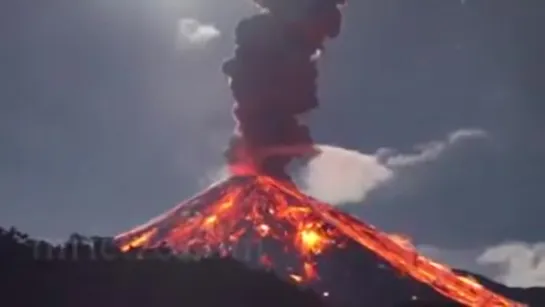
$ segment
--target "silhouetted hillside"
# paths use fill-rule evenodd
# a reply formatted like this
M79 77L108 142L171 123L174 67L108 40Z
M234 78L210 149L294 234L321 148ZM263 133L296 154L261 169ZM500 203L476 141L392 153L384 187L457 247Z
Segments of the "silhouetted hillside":
M11 231L0 230L0 268L3 287L0 306L7 307L15 306L94 307L151 306L156 307L179 306L190 307L208 307L231 306L235 307L270 306L317 307L324 306L319 297L310 291L302 291L293 285L283 282L271 273L251 270L236 261L214 257L208 259L176 258L166 250L147 251L137 250L125 254L116 249L108 239L96 238L88 240L74 235L66 245L56 247L44 242L32 240L25 235L12 229Z
M301 289L292 284L283 281L271 273L251 269L234 260L211 256L204 259L189 255L182 257L173 255L166 247L153 250L133 250L123 254L109 238L73 236L63 245L56 246L46 242L34 240L14 229L7 231L0 228L0 271L2 280L0 306L81 307L122 307L126 306L137 307L145 306L160 307L178 306L191 307L221 307L225 306L242 307L291 307L345 307L341 306L330 306L331 302L311 291ZM537 288L527 289L511 288L494 283L480 276L476 276L486 286L511 298L528 303L532 306L545 306L545 290ZM434 295L419 291L418 301L409 301L398 306L410 306L451 307L460 305L446 302L438 303ZM382 295L407 297L397 290L404 281L388 279L390 292ZM380 280L380 276L368 270L372 276L365 276L366 282ZM372 297L359 306L379 307ZM364 283L356 287L366 287Z

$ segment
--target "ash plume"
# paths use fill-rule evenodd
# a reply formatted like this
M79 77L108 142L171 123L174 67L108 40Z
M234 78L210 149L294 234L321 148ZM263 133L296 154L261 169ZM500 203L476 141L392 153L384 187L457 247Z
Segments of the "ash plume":
M231 90L236 101L232 111L236 122L235 133L225 154L229 164L252 161L252 165L261 172L277 176L287 176L284 169L294 156L303 155L317 151L313 146L314 142L307 126L297 121L299 116L318 107L316 80L318 76L316 61L326 39L335 37L340 33L341 21L340 5L345 4L345 0L312 0L304 1L282 0L254 0L262 9L261 13L243 20L238 25L235 32L236 40L235 56L223 64L223 72L229 77ZM284 148L279 153L273 149Z

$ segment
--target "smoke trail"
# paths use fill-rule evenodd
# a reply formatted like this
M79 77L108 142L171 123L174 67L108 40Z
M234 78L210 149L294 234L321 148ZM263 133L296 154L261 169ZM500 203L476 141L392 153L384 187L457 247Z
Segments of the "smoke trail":
M316 54L321 50L326 39L335 37L340 33L341 21L340 6L345 4L345 0L254 0L263 9L261 13L241 21L236 28L236 45L235 56L223 64L223 72L229 77L231 89L236 102L232 111L237 124L234 135L226 155L228 162L232 164L249 157L253 160L260 158L258 153L268 148L285 148L306 146L311 149L314 143L307 126L298 122L297 116L318 107L316 80L318 76L316 61ZM283 154L268 156L255 163L259 171L278 176L286 176L284 169L291 159L290 155Z

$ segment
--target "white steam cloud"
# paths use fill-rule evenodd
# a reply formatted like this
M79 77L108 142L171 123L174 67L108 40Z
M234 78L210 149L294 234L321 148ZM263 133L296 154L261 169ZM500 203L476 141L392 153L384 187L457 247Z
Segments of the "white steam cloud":
M532 287L536 286L545 287L545 243L530 244L521 242L512 242L489 248L477 258L478 263L484 265L494 265L499 267L500 273L495 279L500 282L512 287Z
M183 49L193 47L202 47L214 39L219 37L221 33L214 25L208 24L204 24L197 20L192 18L184 18L179 21L178 26L179 35L178 38L178 46Z
M416 153L412 154L396 154L395 150L389 149L381 149L377 153L384 162L387 165L391 167L405 167L419 165L437 160L441 156L448 150L454 146L467 140L488 138L488 135L486 131L479 129L461 129L450 133L446 139L433 141L421 144L415 146Z
M418 246L418 250L424 255L432 258L456 268L480 274L511 287L545 287L545 243L509 242L484 248L477 248L461 250L438 248L440 247L425 245Z
M318 146L321 153L310 161L304 168L301 177L303 186L307 193L316 198L335 205L358 202L363 201L371 190L392 177L392 171L387 168L380 163L375 156L365 154L355 151L327 145Z
M448 135L446 139L426 143L415 147L415 153L399 153L395 150L386 148L380 149L373 155L366 154L351 150L325 145L317 146L323 152L311 160L304 168L301 177L303 188L310 195L323 201L338 205L362 202L371 190L394 177L397 172L405 168L435 161L450 149L467 140L480 139L488 137L487 133L480 129L460 129Z

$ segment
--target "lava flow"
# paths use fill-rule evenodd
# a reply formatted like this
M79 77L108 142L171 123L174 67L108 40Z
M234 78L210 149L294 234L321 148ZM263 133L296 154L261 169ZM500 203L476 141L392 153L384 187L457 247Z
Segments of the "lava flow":
M362 248L372 251L400 272L428 285L444 296L468 306L525 306L491 292L471 278L457 275L449 268L419 255L409 242L401 236L385 234L351 216L301 193L293 184L266 176L237 176L219 183L161 216L138 228L118 236L116 240L124 252L133 248L152 248L165 245L179 253L191 252L199 254L216 253L225 256L232 255L243 244L257 245L266 240L277 243L281 253L294 255L298 260L298 267L275 264L276 255L262 251L259 260L262 265L278 271L298 283L307 283L320 278L316 257L329 249L342 249L349 240L359 243Z

